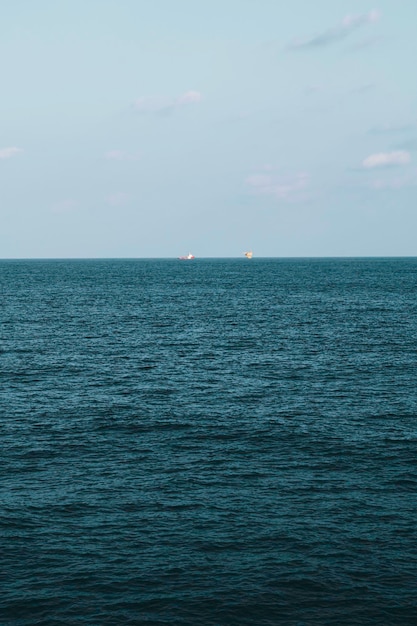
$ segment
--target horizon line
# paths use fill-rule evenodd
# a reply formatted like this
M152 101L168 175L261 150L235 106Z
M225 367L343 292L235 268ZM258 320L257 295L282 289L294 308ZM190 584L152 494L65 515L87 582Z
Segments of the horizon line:
M193 258L192 261L207 260L240 260L249 262L258 259L352 259L384 259L417 258L417 254L410 255L406 254L403 255L299 255L277 256L255 256L251 259L247 259L243 256L206 256ZM89 257L40 257L0 257L0 261L72 261L119 260L182 260L178 257L169 256L157 257L135 257L131 256L109 257L105 256Z

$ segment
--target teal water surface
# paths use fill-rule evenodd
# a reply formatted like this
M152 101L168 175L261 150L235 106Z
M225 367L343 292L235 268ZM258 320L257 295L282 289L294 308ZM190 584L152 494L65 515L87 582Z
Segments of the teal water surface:
M417 259L259 259L179 261L170 260L0 261L1 328L0 415L1 450L0 571L3 581L0 602L0 624L21 626L91 624L273 625L412 625L417 615L417 395Z

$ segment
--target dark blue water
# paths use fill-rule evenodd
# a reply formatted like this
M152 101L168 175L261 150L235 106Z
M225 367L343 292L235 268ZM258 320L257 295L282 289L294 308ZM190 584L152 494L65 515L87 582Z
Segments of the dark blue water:
M261 260L1 261L0 518L1 625L151 624L218 625L415 625L417 605L417 259Z

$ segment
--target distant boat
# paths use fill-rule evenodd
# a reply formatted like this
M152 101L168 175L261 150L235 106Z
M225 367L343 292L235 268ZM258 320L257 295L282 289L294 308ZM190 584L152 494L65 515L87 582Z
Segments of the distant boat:
M244 253L245 257L249 259L252 259L253 255L253 252L252 251L248 251Z
M191 260L195 259L195 256L193 254L189 253L188 255L184 256L177 257L180 259L178 260Z

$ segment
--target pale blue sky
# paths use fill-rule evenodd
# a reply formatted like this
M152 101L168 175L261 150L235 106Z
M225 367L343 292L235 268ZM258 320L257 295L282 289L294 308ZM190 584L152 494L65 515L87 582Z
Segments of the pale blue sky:
M1 6L0 41L1 92L0 105L0 257L174 257L191 251L197 256L239 256L250 247L257 256L417 255L417 82L413 73L417 50L417 0L381 0L373 4L360 0L62 0L3 0Z

